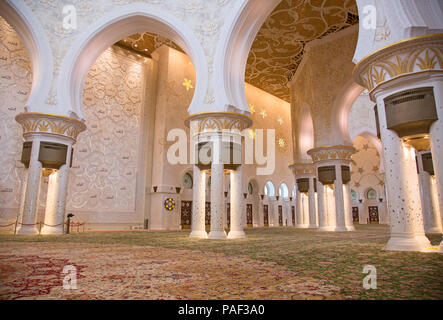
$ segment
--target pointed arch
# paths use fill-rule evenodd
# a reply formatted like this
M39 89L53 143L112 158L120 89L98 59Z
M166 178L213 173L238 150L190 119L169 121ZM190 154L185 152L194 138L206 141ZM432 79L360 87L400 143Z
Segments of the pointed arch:
M0 14L17 33L20 37L29 54L32 70L32 87L25 107L28 113L38 108L42 111L43 104L50 90L53 79L53 56L49 41L39 21L24 1L17 1L5 0L0 2Z
M196 70L196 84L193 99L188 110L189 114L196 112L203 103L206 92L208 77L206 56L200 43L191 29L182 21L163 9L145 3L135 3L116 8L83 31L75 40L63 60L60 70L60 78L57 91L61 106L67 106L66 112L68 116L84 119L82 107L82 95L84 82L90 68L102 52L116 42L129 35L142 32L153 32L172 40L180 46L190 58Z
M253 42L260 28L275 7L279 4L281 0L251 0L247 1L238 1L232 11L237 13L229 16L221 32L220 39L214 60L215 88L215 98L217 105L222 107L227 111L235 111L245 113L249 113L245 90L245 72L248 56Z

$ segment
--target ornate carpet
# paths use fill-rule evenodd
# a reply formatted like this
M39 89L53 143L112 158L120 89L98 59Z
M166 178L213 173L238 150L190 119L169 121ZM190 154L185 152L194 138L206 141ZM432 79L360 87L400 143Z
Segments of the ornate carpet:
M218 253L144 246L110 245L75 243L27 243L3 242L0 249L0 299L343 299L339 287L305 276L300 276L284 267L272 262L262 262L243 257L233 257ZM65 265L74 265L77 270L77 289L63 289L63 280L66 275L62 271Z

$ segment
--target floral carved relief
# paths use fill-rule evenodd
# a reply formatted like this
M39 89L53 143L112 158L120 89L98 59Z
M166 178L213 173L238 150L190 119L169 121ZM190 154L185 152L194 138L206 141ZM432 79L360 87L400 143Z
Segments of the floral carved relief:
M70 174L69 194L67 206L71 209L86 211L96 210L100 208L116 212L130 212L135 210L135 202L137 174L139 164L138 157L140 145L140 134L142 122L143 89L144 59L134 57L134 55L120 55L114 47L104 52L93 66L86 80L83 100L86 119L88 126L86 132L80 135L77 143L74 147L73 164Z
M23 140L21 127L14 119L16 115L24 111L24 107L29 94L32 83L32 72L28 54L19 36L5 20L0 17L0 97L0 141L1 148L0 161L0 219L2 212L2 208L17 208L19 201L20 185L24 170L24 165L20 162Z

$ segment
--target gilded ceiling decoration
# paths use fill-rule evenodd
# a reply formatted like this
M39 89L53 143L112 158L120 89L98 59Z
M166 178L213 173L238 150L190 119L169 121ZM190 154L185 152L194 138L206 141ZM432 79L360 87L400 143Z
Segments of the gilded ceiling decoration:
M245 76L246 82L278 97L289 102L290 94L287 84L295 73L302 59L305 45L311 41L341 30L358 22L357 8L354 0L283 0L274 10L262 26L253 43L248 59Z
M274 10L264 23L254 41L248 58L245 76L246 82L278 97L288 102L290 101L290 93L287 84L295 73L302 59L305 45L311 41L341 30L358 22L357 8L355 0L283 0ZM118 42L117 44L147 56L164 44L183 52L181 48L172 41L158 35L146 33L132 35Z
M166 45L179 51L183 52L183 50L176 44L172 41L159 35L146 32L139 34L135 34L125 38L116 43L121 46L151 58L151 53L162 46L162 45Z

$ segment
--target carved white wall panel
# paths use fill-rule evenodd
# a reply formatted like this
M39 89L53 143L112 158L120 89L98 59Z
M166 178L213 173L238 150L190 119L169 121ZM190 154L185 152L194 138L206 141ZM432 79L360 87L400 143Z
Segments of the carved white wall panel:
M84 104L87 126L87 130L79 136L78 142L74 147L73 165L68 192L68 210L130 212L135 211L135 201L138 165L138 155L140 151L140 133L142 126L143 77L144 73L143 59L138 59L133 55L123 55L116 48L110 48L102 54L91 69L85 82L84 91Z
M0 218L4 218L2 209L7 208L18 208L20 184L25 166L20 162L22 146L22 131L20 126L14 119L17 114L24 111L24 107L32 84L32 72L29 60L28 54L16 32L8 25L4 19L0 17L0 130Z

